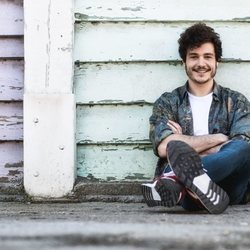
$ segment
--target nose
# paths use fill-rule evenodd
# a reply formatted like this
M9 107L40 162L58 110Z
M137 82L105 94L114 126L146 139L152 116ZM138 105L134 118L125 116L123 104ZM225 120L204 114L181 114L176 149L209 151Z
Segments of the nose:
M205 66L205 61L203 57L199 57L197 63L199 66Z

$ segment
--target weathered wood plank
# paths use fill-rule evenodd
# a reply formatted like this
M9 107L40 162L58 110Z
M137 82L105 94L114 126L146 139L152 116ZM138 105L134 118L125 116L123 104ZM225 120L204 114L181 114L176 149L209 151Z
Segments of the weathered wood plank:
M82 64L75 67L75 85L76 99L77 103L115 103L138 102L143 101L153 103L164 91L170 91L184 83L187 79L184 68L181 64L162 63L130 63L114 63ZM245 73L250 71L250 62L240 63L221 63L219 66L216 77L217 82L220 84L242 92L250 99L250 90L249 86L250 82L249 75Z
M80 176L85 177L91 180L95 180L95 179L107 181L132 180L152 179L157 159L153 154L152 150L150 146L140 147L126 145L120 146L87 146L79 145L77 149L77 175Z
M17 140L22 140L23 138L23 104L20 102L14 102L8 103L0 102L0 141Z
M86 62L96 61L98 62L102 61L106 62L111 61L152 61L179 60L177 41L181 32L191 24L183 22L179 23L146 23L142 22L136 23L107 23L82 23L76 24L74 56L75 60ZM223 42L223 58L233 60L250 60L250 50L246 50L246 41L250 41L250 23L240 23L233 22L229 23L207 23L216 29L214 30L219 33Z
M21 181L23 177L23 144L20 142L1 142L0 145L0 183L7 183L17 181Z
M124 142L128 143L136 141L148 142L148 138L149 124L148 119L152 111L152 107L147 105L142 106L136 105L131 105L127 106L123 105L106 105L102 106L98 105L92 106L83 106L77 105L77 125L76 139L78 143L100 143L104 142L107 143L115 143Z
M9 60L5 61L4 59L4 61L0 61L0 100L3 101L10 101L12 100L19 101L23 99L24 79L24 62L22 61Z
M0 19L0 36L3 35L23 35L24 31L23 30L24 23L23 25L23 0L1 0L0 3L0 8L1 12Z
M0 58L24 58L23 37L0 37Z
M240 0L236 1L232 0L224 1L210 0L208 5L198 0L188 0L190 1L182 0L177 1L175 0L106 0L91 0L87 1L81 0L75 0L75 6L76 18L80 20L151 20L165 21L180 20L233 20L237 19L244 20L249 20L249 14L250 4L248 1Z

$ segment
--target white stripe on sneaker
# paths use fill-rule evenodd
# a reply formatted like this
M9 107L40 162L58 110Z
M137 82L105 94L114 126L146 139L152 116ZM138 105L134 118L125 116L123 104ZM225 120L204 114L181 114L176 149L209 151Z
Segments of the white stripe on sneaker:
M220 195L216 193L216 192L211 189L209 189L209 185L211 180L207 174L205 173L202 175L198 176L194 178L193 183L198 189L200 189L204 195L206 195L209 200L215 205L217 205L219 203Z
M155 200L161 201L161 198L157 191L156 192L155 188L152 188L152 193L154 201Z
M144 184L142 185L147 186L151 188L152 195L154 200L161 201L161 198L157 191L156 192L155 186L157 182L156 180L154 183L150 183Z
M194 178L193 183L195 186L199 188L202 192L202 193L206 194L208 190L210 181L211 180L207 174L205 173L201 175Z

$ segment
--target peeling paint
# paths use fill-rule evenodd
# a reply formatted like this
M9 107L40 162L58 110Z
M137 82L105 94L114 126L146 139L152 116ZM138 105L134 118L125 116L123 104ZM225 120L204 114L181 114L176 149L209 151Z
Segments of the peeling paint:
M23 161L15 163L6 163L4 167L7 168L23 168Z
M95 177L91 174L88 174L87 177L83 177L84 179L90 181L94 182L98 182L99 180L99 179Z
M3 182L9 182L9 178L7 177L0 177L0 183Z
M165 91L169 91L175 87L178 82L184 82L186 76L179 58L173 38L177 36L186 26L195 22L198 15L193 15L188 8L176 8L175 3L168 8L161 8L169 6L168 1L161 0L146 6L147 8L141 7L144 3L132 1L117 3L113 0L113 6L101 1L94 1L92 8L85 8L89 3L79 2L84 8L78 6L76 16L76 47L76 60L75 65L76 69L75 80L77 103L77 118L80 133L77 134L78 154L78 174L89 174L89 178L100 181L141 180L150 179L153 175L156 158L153 154L151 144L148 139L148 131L147 127L149 114L153 103L159 95ZM237 16L235 12L229 13L207 12L203 19L220 31L227 42L234 39L232 28L244 37L248 37L248 17L241 17L240 13L245 13L242 9L239 13L239 18L232 19L233 15ZM249 70L249 60L244 49L242 51L231 42L227 45L229 49L224 51L227 58L223 58L223 63L232 63L236 69L238 63L246 62L246 69ZM102 36L102 44L91 43ZM189 3L183 1L184 6L188 7ZM226 78L218 75L222 81ZM123 113L124 108L130 111ZM124 121L121 125L117 120ZM183 15L183 9L188 15ZM245 79L246 85L249 79ZM91 127L95 123L95 128ZM235 50L237 55L233 54Z
M24 171L16 170L10 170L8 174L8 176L17 176L24 173L22 172Z
M107 177L107 179L106 177L107 181L115 181L117 179L114 177Z
M234 21L250 21L250 16L246 16L248 17L242 17L238 18L238 17L231 19Z
M152 145L139 145L135 147L133 147L133 150L138 149L139 150L148 151L152 151Z
M122 7L121 10L124 11L136 11L134 12L141 11L142 9L146 9L144 7L138 6L136 7Z
M149 178L147 177L145 177L145 175L141 173L134 173L134 174L126 176L124 179L127 180L145 180Z

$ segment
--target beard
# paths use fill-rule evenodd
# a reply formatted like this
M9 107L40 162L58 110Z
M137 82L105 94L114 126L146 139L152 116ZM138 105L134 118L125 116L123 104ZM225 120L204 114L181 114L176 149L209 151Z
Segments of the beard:
M190 80L195 83L198 84L205 84L213 79L216 74L217 69L217 65L216 64L214 68L208 67L210 66L200 67L201 66L191 68L187 68L186 64L185 67L186 73Z

